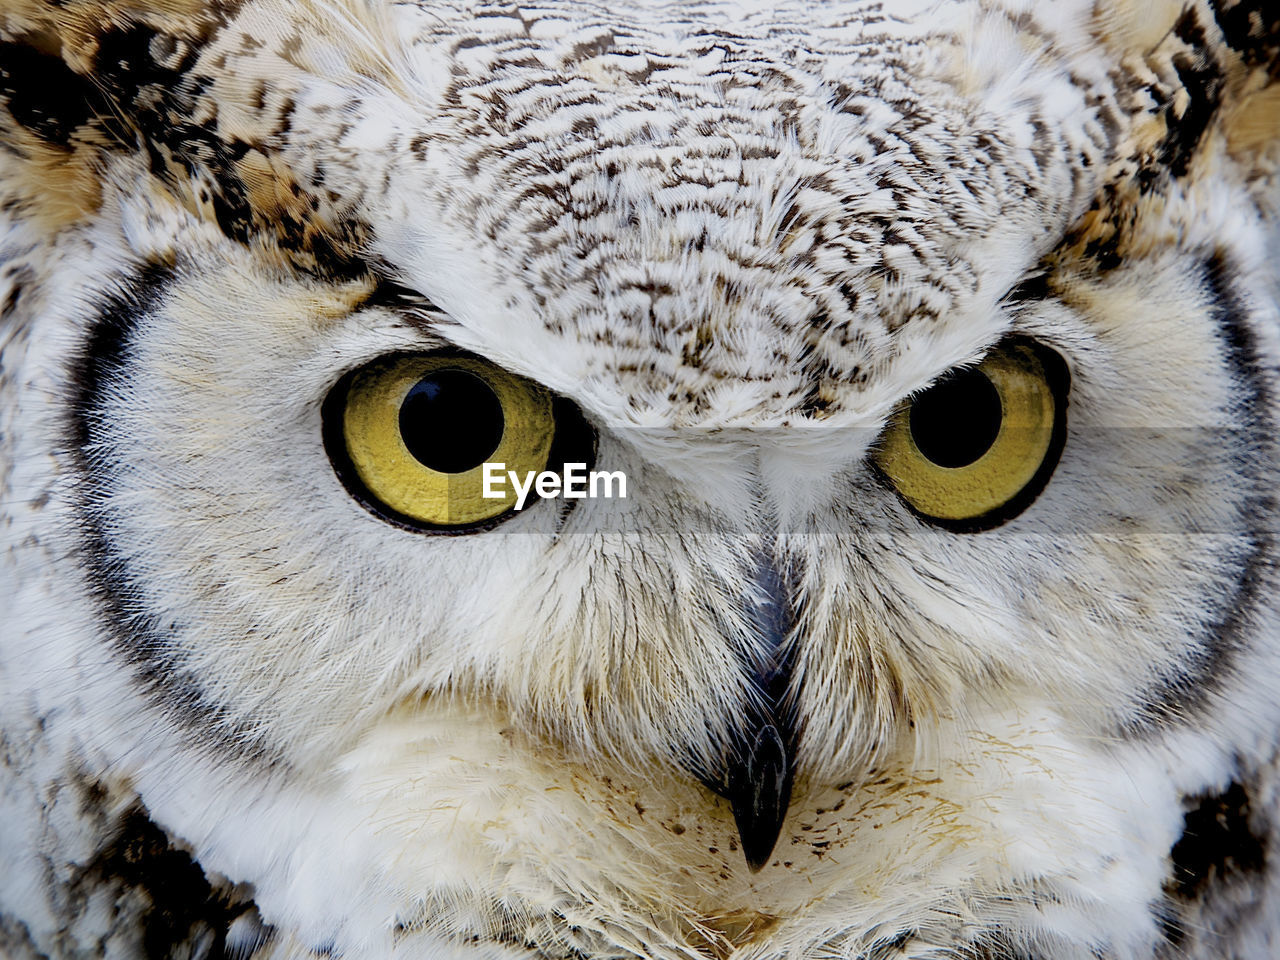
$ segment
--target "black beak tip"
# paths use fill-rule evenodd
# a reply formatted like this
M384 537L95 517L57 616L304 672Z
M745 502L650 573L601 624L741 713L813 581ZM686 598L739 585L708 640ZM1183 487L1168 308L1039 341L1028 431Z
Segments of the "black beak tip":
M748 833L742 832L741 825L739 826L743 850L748 868L753 873L758 873L769 860L776 843L777 837L776 833L771 839L765 832L749 840Z
M768 861L777 843L790 801L793 773L788 752L777 729L771 723L760 730L728 793L747 865L753 873L759 871Z

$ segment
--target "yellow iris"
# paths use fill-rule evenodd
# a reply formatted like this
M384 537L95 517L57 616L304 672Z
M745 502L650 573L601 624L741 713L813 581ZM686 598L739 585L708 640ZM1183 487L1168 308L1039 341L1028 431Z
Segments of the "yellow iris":
M501 498L483 497L483 463L500 462L520 473L545 470L555 432L552 396L544 389L479 358L444 354L399 354L378 359L351 374L344 390L339 390L334 428L340 427L341 442L358 483L372 506L417 526L461 527L496 518L512 508L517 498L509 483L499 486Z
M1043 348L1021 339L998 346L975 369L959 371L905 404L895 414L873 459L901 496L917 512L944 525L980 527L997 523L1026 506L1042 486L1060 451L1065 409L1064 370L1058 369L1062 362Z

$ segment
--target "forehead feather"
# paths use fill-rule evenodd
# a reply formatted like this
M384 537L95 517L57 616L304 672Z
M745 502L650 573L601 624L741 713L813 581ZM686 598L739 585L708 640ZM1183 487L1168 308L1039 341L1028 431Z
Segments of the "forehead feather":
M713 415L719 382L758 382L752 420L834 414L854 394L863 410L881 407L914 384L886 386L884 397L867 396L910 328L961 360L996 335L1003 320L994 305L1087 193L1058 169L1075 150L1101 151L1085 130L1065 130L1056 111L1081 110L1051 84L1029 83L1024 113L997 117L957 91L948 76L946 23L929 27L888 18L873 4L824 6L832 26L793 23L803 12L776 5L723 29L723 9L691 6L674 20L637 6L609 13L574 7L578 20L566 19L564 7L521 8L519 17L446 19L433 5L419 59L450 64L448 81L402 139L378 245L409 281L452 315L465 345L560 372L565 390L588 382L608 395L584 398L615 413L678 408L677 419Z

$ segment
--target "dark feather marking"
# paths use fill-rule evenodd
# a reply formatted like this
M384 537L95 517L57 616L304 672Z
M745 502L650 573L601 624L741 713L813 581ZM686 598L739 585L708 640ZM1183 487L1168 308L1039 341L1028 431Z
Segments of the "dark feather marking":
M69 151L68 142L75 131L89 123L91 118L107 109L107 105L99 90L87 79L71 70L60 57L41 52L26 43L0 42L0 96L15 121L46 143Z
M1013 304L1040 302L1049 299L1051 293L1048 270L1044 269L1016 284L1004 298L1006 302Z
M191 74L191 56L175 67L160 65L150 55L156 31L142 24L105 32L100 39L94 73L142 136L139 146L147 151L153 174L171 180L170 165L175 164L190 176L206 168L213 176L218 188L210 198L217 224L228 237L243 242L249 239L253 214L242 182L230 172L236 159L236 144L222 141L211 123L194 123L187 121L191 105L207 87L209 79ZM133 145L134 138L108 112L101 121L116 132L118 139Z
M1173 951L1171 956L1181 956L1183 946L1200 925L1185 913L1221 889L1255 881L1266 873L1269 853L1264 826L1258 822L1248 787L1237 780L1220 793L1209 792L1185 798L1184 830L1169 854L1170 870L1164 885L1166 901L1153 907L1165 939Z
M1212 316L1223 342L1230 372L1241 390L1237 419L1243 440L1236 439L1238 461L1253 483L1253 494L1241 508L1242 521L1248 525L1248 551L1239 559L1236 590L1222 599L1216 619L1208 625L1180 669L1150 690L1142 714L1125 726L1130 736L1169 725L1183 725L1211 702L1211 696L1232 673L1235 656L1259 606L1269 600L1267 572L1274 546L1267 525L1277 506L1272 492L1276 470L1273 422L1268 415L1274 404L1267 383L1268 373L1249 323L1249 308L1229 286L1229 267L1220 252L1203 263L1205 280L1213 300Z
M1175 28L1176 35L1188 45L1194 53L1180 53L1173 58L1173 66L1189 99L1181 116L1175 118L1169 105L1164 108L1168 133L1157 149L1157 162L1175 177L1182 177L1187 173L1191 159L1221 102L1224 79L1222 67L1209 52L1205 31L1194 10L1189 10L1179 18ZM1145 185L1150 182L1150 171L1139 172L1139 181Z
M226 22L237 5L228 1L207 5L208 22L199 36L186 37L179 48L176 38L141 23L109 26L104 22L102 33L94 38L97 45L93 76L79 74L57 52L57 40L41 35L20 35L0 43L0 93L15 120L50 144L66 146L73 132L88 125L98 128L111 140L130 147L137 147L135 132L121 117L131 115L142 100L168 105L167 92L178 88L200 52ZM160 67L152 51L173 51L180 48L185 52L170 66Z
M1271 77L1280 79L1280 6L1273 0L1216 0L1211 7L1226 44L1241 55L1245 63L1250 66L1265 65Z
M195 747L214 747L237 758L269 763L281 762L249 726L228 716L224 710L206 699L196 678L188 672L170 639L170 628L150 609L125 557L113 546L110 513L106 503L110 488L109 468L94 449L115 444L108 425L103 421L102 406L115 381L129 370L131 341L141 319L159 304L173 276L170 266L155 263L141 270L130 287L101 303L84 351L71 369L70 438L80 473L77 514L82 537L83 569L90 589L99 606L102 623L115 651L135 670L150 697L188 732Z
M1214 884L1226 882L1243 875L1262 873L1266 867L1268 853L1266 841L1254 829L1251 799L1245 785L1234 782L1221 794L1204 794L1189 798L1190 808L1185 816L1184 831L1169 853L1173 869L1165 890L1171 895L1183 899L1198 899Z
M165 960L191 952L198 941L212 940L203 956L215 960L228 957L226 938L232 922L254 907L252 900L237 896L238 890L224 883L216 890L199 866L186 851L176 848L140 806L124 815L112 840L75 874L69 892L72 898L88 901L94 890L118 888L117 901L128 895L133 903L145 898L135 921L141 925L143 950L147 960ZM106 790L96 788L99 803L106 798Z
M824 311L819 311L810 318L807 331L809 341L806 345L801 365L803 374L808 385L805 394L796 407L797 413L806 418L819 418L826 414L832 405L833 399L829 391L841 379L829 361L819 353L820 336L830 327L829 315Z
M218 226L227 237L245 244L260 233L273 237L282 249L306 253L299 266L332 278L349 279L367 274L369 267L355 252L371 234L371 227L352 213L321 229L304 212L318 205L318 201L287 209L255 210L237 162L259 146L223 136L215 120L192 120L213 79L196 71L200 53L227 22L237 4L213 4L202 35L180 45L175 38L146 23L132 21L106 28L97 36L92 76L78 74L59 56L42 50L39 36L0 42L0 96L15 120L45 142L60 149L122 149L145 153L152 175L174 186L208 177L215 186L207 198ZM78 130L94 146L72 143ZM282 122L288 128L294 106L290 101ZM292 183L295 194L301 197L301 186Z

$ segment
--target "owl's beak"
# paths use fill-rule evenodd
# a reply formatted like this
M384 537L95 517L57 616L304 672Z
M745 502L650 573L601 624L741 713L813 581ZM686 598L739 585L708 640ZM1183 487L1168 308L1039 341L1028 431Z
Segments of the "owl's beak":
M747 605L758 656L747 667L752 686L760 699L739 725L721 781L707 784L729 800L747 863L753 873L761 869L770 857L778 840L789 805L794 775L794 752L797 740L796 728L784 703L792 672L792 658L787 643L795 624L795 612L787 579L774 563L764 559L756 571L757 594Z
M768 860L777 842L789 806L794 768L784 736L772 722L760 728L745 754L728 772L728 786L725 793L731 805L746 861L752 872L758 872Z

